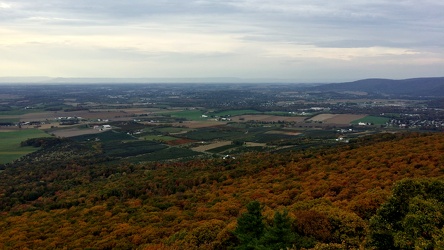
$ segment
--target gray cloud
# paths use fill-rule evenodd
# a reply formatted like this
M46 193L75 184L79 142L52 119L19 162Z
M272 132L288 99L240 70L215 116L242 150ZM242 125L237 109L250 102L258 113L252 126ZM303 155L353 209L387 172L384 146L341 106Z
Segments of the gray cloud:
M250 59L252 66L244 71L251 75L256 64L258 72L267 64L286 65L289 61L308 60L329 68L336 54L347 54L347 60L356 60L360 53L372 60L376 57L392 53L399 57L382 57L388 61L398 61L402 50L416 55L410 60L421 64L444 66L444 53L441 49L444 45L444 2L440 0L424 0L420 2L411 0L352 0L332 1L310 0L229 0L225 1L211 0L136 0L132 1L102 0L79 0L75 1L57 0L0 0L0 32L4 29L10 40L0 44L0 49L8 49L8 56L27 59L11 48L11 44L22 44L15 47L22 48L26 43L35 42L42 43L40 50L49 54L59 50L76 51L82 46L95 51L97 61L101 58L142 62L147 58L162 58L162 69L166 72L170 62L176 69L181 66L173 60L185 61L188 55L198 69L200 60L205 61L207 69L213 57L215 67L211 70L215 75L218 67L222 68L231 59L247 64ZM268 73L279 75L292 71L290 66L273 66L274 70ZM390 48L372 53L363 49L376 47ZM242 78L242 70L237 68L231 72ZM321 58L322 53L328 53L328 60ZM77 63L81 64L82 56L77 56ZM221 71L220 76L231 73ZM366 67L362 61L354 61ZM311 52L314 58L307 59ZM283 53L288 48L288 56ZM338 56L337 61L345 58ZM375 60L379 65L384 62ZM351 65L340 64L347 68ZM28 47L31 52L34 47Z

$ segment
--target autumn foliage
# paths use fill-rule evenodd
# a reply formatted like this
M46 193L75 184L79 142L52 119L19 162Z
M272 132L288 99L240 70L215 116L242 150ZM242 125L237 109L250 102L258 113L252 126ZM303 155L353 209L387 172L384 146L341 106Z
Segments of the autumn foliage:
M377 214L382 204L390 200L394 183L406 179L418 178L441 179L444 173L444 133L431 134L384 134L363 138L345 145L329 148L277 153L247 153L232 159L191 160L186 162L138 163L113 162L97 156L100 149L90 145L78 145L72 142L63 142L42 150L26 159L6 166L0 175L0 249L87 249L229 249L238 247L241 242L236 235L238 220L247 210L247 205L252 201L260 202L263 222L266 228L271 228L275 222L275 214L285 215L291 223L284 223L295 236L294 248L335 249L360 249L370 246L370 219ZM412 200L412 211L425 202ZM426 213L434 213L435 207L431 207Z

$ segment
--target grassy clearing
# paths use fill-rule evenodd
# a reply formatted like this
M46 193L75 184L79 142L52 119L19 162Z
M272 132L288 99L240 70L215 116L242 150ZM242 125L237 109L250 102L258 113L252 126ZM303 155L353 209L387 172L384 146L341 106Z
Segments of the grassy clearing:
M370 116L366 116L366 117L356 120L355 120L350 123L354 124L358 124L360 122L366 123L370 123L376 125L382 125L389 121L391 119L384 117Z
M19 158L22 156L37 150L37 148L31 147L20 147L20 143L28 139L42 137L49 137L49 135L37 129L29 129L25 130L6 132L0 132L0 164L7 163Z

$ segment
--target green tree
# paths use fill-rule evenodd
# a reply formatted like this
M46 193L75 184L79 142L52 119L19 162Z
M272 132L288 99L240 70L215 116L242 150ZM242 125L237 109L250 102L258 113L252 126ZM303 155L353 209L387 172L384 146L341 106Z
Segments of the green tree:
M444 181L440 180L426 180L428 179L416 180L409 179L398 182L394 185L392 197L378 209L376 215L371 218L370 223L370 245L378 249L444 249L444 233L443 229L444 223Z
M273 225L267 228L264 235L261 240L265 248L266 249L277 250L291 248L296 242L297 238L297 234L291 230L291 221L288 215L288 211L285 211L281 213L277 211L274 215Z
M237 249L246 250L250 250L261 249L260 240L264 233L265 225L263 221L262 210L261 204L257 201L251 201L247 206L247 212L243 214L238 218L237 222L237 226L233 233L238 239L240 243Z

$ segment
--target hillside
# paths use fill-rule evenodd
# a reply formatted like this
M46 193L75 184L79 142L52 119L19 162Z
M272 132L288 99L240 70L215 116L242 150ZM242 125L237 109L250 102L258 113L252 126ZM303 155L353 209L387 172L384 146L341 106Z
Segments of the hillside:
M34 154L34 159L21 161L7 166L0 174L0 249L46 248L93 249L228 249L240 243L233 233L240 215L246 211L246 205L253 201L259 201L264 207L265 224L272 225L275 212L287 211L291 221L291 231L298 235L297 247L324 249L325 244L330 244L331 249L358 249L369 241L369 219L373 217L380 206L389 199L394 183L406 178L442 178L444 171L444 133L431 134L384 134L363 138L346 145L325 149L309 149L301 152L265 153L252 153L240 155L234 159L193 160L186 162L146 163L110 163L104 158L94 157L100 149L90 146L80 145L71 141L62 141Z
M413 96L417 97L424 96L431 96L440 97L444 96L444 77L437 77L435 78L416 78L400 80L380 79L369 79L354 81L355 82L337 83L329 84L313 87L312 90L323 91L336 91L334 92L352 91L365 92L375 94L402 96Z

